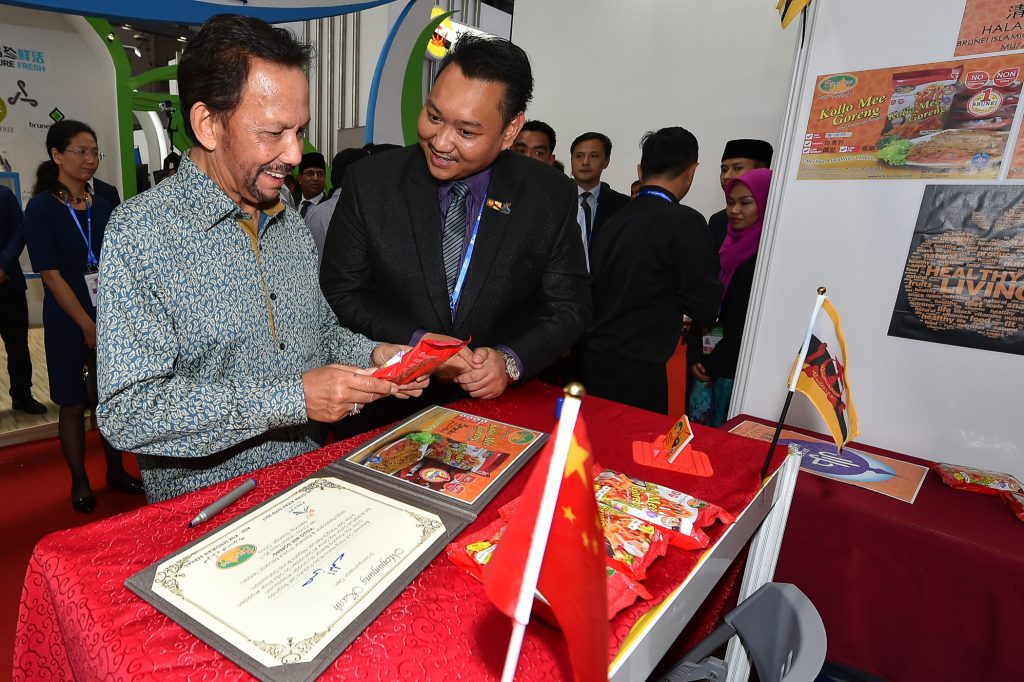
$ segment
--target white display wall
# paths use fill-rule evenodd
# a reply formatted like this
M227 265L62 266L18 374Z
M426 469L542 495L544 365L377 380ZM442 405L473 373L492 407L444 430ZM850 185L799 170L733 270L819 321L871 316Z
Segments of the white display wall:
M750 137L778 143L789 96L795 47L800 37L799 22L782 31L775 3L762 0L731 0L722 3L697 0L647 0L631 2L608 0L517 0L513 17L512 40L525 49L531 58L536 82L534 101L526 114L551 124L559 137L554 154L569 167L569 145L578 134L592 130L606 133L613 141L612 160L603 178L620 192L628 192L640 159L639 140L645 131L678 124L693 132L700 142L700 163L694 184L684 202L707 216L725 207L718 176L722 150L727 139Z
M776 419L784 401L786 377L802 338L817 286L824 285L843 318L849 353L849 377L860 420L862 442L933 460L966 464L1024 475L1024 423L1016 408L1024 371L1022 356L891 337L887 333L925 185L942 181L910 180L795 180L816 75L952 60L965 2L961 0L931 0L925 13L917 1L861 0L857 2L814 2L815 16L808 46L806 70L797 91L787 159L780 159L772 200L758 270L732 411ZM790 414L791 423L823 431L823 424L804 399L798 397ZM882 26L905 27L894 40L879 39ZM1020 110L1013 130L1020 128Z
M10 171L18 174L23 206L29 200L37 166L46 158L46 134L53 121L50 114L57 109L64 117L88 122L97 132L99 147L108 154L101 163L97 176L120 188L121 168L117 153L118 137L115 109L115 80L113 66L105 47L93 30L82 18L3 5L3 20L0 24L0 94L3 104L0 108L0 154L10 167ZM37 280L33 280L29 291L31 324L40 324L41 290ZM21 256L26 273L30 271L27 252Z

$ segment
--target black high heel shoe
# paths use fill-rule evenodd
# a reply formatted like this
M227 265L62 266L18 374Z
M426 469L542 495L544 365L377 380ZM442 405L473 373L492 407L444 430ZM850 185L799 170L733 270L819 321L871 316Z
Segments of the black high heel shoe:
M129 494L139 495L143 495L145 492L142 481L131 476L123 471L115 473L108 472L106 478L106 482L112 489Z
M72 505L75 510L82 513L89 513L93 512L96 506L96 499L91 490L88 493L77 496L72 495Z

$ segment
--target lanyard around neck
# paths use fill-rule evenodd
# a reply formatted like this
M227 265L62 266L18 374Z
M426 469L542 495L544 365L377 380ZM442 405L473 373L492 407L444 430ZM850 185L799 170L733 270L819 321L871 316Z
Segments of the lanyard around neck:
M660 198L671 203L676 203L676 200L667 193L661 190L652 188L644 188L639 191L637 195L644 196L652 196Z
M458 307L464 283L472 256L486 201L486 196L480 206L466 249L460 268L450 299L450 309L453 321L454 320Z
M76 212L68 201L64 202L84 241L87 249L87 263L88 267L93 268L98 265L98 260L94 253L92 243L92 231L91 202L86 200L87 224L87 230L83 230L82 226Z

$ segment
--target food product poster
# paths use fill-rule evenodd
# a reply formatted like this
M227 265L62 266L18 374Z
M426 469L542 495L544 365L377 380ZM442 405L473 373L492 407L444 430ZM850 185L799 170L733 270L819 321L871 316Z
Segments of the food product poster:
M954 55L959 56L994 53L1024 49L1024 3L1010 2L1006 0L966 0L960 31L955 48Z
M785 429L781 433L780 444L788 446L790 453L801 455L801 470L813 474L873 491L912 504L928 471L926 467L897 459L847 448L840 454L834 442L825 441ZM744 421L729 429L731 433L771 443L775 427L748 420Z
M1006 177L1008 179L1024 179L1024 135L1018 134L1017 138L1015 142L1011 160L1008 167Z
M541 437L543 433L445 408L436 407L406 422L384 436L369 443L348 456L347 460L446 497L472 504L521 456Z
M797 179L998 179L1021 92L1021 77L1024 55L1019 54L819 76L816 80L809 120L803 143Z
M1024 185L929 185L925 190L888 333L892 336L1008 353L1024 354Z

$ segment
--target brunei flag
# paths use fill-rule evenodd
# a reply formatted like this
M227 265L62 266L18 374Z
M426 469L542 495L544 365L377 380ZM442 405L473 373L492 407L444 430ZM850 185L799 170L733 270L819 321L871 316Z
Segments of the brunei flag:
M784 29L810 4L811 0L778 0L777 9L780 13L782 28Z
M837 311L823 294L820 301L793 374L789 389L804 393L824 419L837 445L840 449L858 434L858 420L850 392L847 374L847 355L845 339Z

